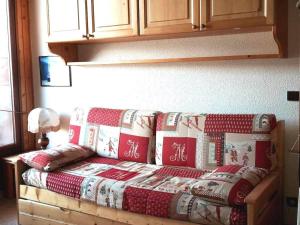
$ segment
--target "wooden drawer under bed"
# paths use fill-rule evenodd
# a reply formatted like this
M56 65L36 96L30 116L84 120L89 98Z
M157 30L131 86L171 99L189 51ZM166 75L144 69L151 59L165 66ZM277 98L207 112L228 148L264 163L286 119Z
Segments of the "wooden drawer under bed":
M52 225L124 225L126 224L107 219L71 210L66 209L59 207L36 202L30 200L18 199L19 207L19 223L22 225L39 225L43 224Z

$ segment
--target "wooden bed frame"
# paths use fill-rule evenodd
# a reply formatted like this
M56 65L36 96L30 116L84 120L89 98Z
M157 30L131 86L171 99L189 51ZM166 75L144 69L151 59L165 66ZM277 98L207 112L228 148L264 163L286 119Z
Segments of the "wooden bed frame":
M68 197L51 191L30 186L24 185L22 179L21 175L27 167L18 159L15 163L16 188L18 208L18 218L19 224L26 225L38 225L42 224L55 225L123 225L127 224L134 225L197 225L194 223L157 217L133 213L126 211L99 206L93 203ZM247 209L247 225L282 225L283 199L283 183L284 161L284 121L279 121L276 128L272 131L272 140L276 147L278 155L278 168L267 177L246 197Z

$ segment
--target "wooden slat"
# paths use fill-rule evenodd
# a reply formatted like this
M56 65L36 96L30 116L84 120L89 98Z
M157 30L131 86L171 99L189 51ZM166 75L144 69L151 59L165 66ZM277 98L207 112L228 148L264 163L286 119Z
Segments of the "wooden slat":
M260 54L258 55L244 55L224 56L202 57L198 57L178 58L174 58L154 59L132 60L125 60L106 62L99 62L95 61L89 62L68 62L67 65L72 66L83 66L104 65L116 65L137 64L148 64L169 63L179 63L196 62L215 61L236 60L257 59L261 59L280 58L279 54Z
M48 205L27 200L19 199L19 211L20 215L30 215L36 218L42 218L47 220L61 222L65 224L90 225L124 225L124 223L120 223L112 220L105 219L91 215L70 210Z
M27 214L19 214L19 224L22 225L40 225L44 224L51 225L72 225L70 224L64 223L62 222L49 220L47 219L34 216Z
M24 152L35 148L35 140L34 135L27 131L27 127L28 121L27 122L28 113L32 110L34 106L33 95L33 80L32 75L31 52L30 36L29 21L29 7L28 0L19 0L15 1L16 13L15 11L16 29L16 40L18 51L17 50L18 66L19 84L20 106L20 111L25 113L21 115L21 135Z
M133 213L127 211L99 206L90 202L82 201L49 191L50 190L40 189L32 186L20 185L20 196L21 198L46 204L59 207L70 210L72 210L103 218L116 221L122 223L136 225L196 225L193 223L163 218Z

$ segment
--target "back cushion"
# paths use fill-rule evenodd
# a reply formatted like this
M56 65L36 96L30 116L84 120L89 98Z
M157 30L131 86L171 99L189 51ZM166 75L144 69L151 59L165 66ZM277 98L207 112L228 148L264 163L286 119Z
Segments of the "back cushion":
M253 166L270 169L276 167L276 153L271 143L271 131L276 125L276 119L274 115L268 115L264 114L260 115L247 114L241 115L202 114L180 113L169 112L171 113L162 113L158 115L157 123L156 142L156 164L161 165L186 166L204 170L212 170L219 166L228 165L234 165Z
M88 109L76 108L71 117L69 132L70 136L70 142L90 148L97 152L98 155L105 157L137 162L150 163L153 157L154 147L155 146L154 141L155 120L156 112L152 111L122 110L99 108L92 108Z

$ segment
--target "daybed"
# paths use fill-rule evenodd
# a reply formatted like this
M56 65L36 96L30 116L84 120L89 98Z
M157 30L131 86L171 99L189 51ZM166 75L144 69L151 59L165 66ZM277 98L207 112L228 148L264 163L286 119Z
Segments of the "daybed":
M21 155L16 164L16 180L19 214L19 223L24 225L31 224L92 224L172 225L187 224L269 225L281 224L283 167L283 143L284 121L277 122L274 115L231 115L176 113L162 113L131 110L114 110L98 108L85 109L77 108L72 115L69 129L70 143L60 147L44 151L37 151ZM61 150L66 148L72 149L67 153ZM72 157L68 162L64 159ZM35 168L30 168L23 162Z

